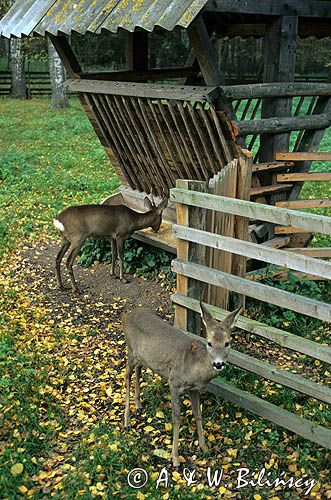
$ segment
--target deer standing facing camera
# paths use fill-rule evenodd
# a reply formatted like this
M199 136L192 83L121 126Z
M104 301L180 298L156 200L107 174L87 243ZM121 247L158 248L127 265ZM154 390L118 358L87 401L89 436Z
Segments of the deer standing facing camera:
M201 314L206 330L207 345L201 340L192 338L163 321L149 309L139 308L124 316L123 321L123 329L127 344L128 354L126 372L126 398L124 424L127 429L130 425L130 393L131 377L134 370L136 375L135 386L135 403L137 409L141 409L139 377L143 366L168 379L171 397L173 425L173 435L172 458L174 467L179 465L178 444L180 421L180 402L178 397L187 391L191 400L192 410L196 420L200 447L204 452L208 449L205 441L200 406L199 393L213 378L217 377L225 365L230 349L230 335L240 311L241 307L232 312L221 322L214 320L205 305L200 302Z
M120 270L120 280L125 282L123 269L124 257L124 242L137 230L151 227L156 233L159 229L162 221L162 213L169 201L165 197L157 207L147 196L144 202L149 211L142 213L138 212L124 205L89 205L71 206L62 211L53 222L56 228L60 231L62 238L62 246L56 258L56 274L59 287L63 290L60 268L61 261L70 246L70 251L67 261L67 267L69 274L73 292L78 290L74 276L72 266L83 244L87 238L93 238L97 239L111 237L112 262L111 271L112 276L115 272L115 262L118 251Z

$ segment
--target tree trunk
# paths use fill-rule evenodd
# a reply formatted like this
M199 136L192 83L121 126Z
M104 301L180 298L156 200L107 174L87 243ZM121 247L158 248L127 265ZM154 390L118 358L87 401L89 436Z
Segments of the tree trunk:
M12 38L10 41L10 48L11 70L11 97L21 99L27 99L27 90L25 73L24 54L22 43L22 40L18 38Z
M50 108L54 109L57 108L65 108L69 106L68 95L64 87L65 75L65 71L60 58L51 41L48 38L47 42L48 46L48 55L51 84L52 95L50 104Z

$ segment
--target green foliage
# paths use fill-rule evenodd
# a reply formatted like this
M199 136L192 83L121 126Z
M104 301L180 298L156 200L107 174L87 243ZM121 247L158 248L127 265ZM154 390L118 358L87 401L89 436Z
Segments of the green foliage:
M267 302L262 302L248 297L247 302L247 308L251 317L276 328L284 328L288 331L295 334L305 336L319 327L322 323L320 320L276 306ZM280 281L273 280L273 267L269 266L267 271L262 275L259 282L285 291L314 299L319 301L330 302L331 298L331 284L327 282L317 282L306 279L300 279L290 272L288 274L288 280Z
M171 261L173 257L170 253L163 251L130 238L125 242L124 263L124 269L126 273L133 273L137 276L155 277L160 276L166 279L169 284L174 284L175 279L175 275L171 270ZM80 264L85 267L89 267L95 261L112 263L111 244L109 239L102 240L88 240L84 245L80 258Z

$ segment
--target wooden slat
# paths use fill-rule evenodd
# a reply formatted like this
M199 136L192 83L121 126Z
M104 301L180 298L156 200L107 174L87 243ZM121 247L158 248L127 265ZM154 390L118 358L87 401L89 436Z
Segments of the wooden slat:
M331 258L331 248L329 247L320 247L318 248L288 248L287 251L292 252L298 253L312 257L322 258L325 257Z
M324 362L331 363L331 346L324 346L318 343L290 333L286 331L267 325L263 323L243 316L239 316L236 324L239 329L246 331L271 341L281 346L306 355ZM189 309L199 312L200 308L199 301L176 293L171 296L173 302ZM207 304L210 311L213 317L220 321L224 319L229 312L218 307Z
M286 191L291 189L292 188L292 184L273 184L273 185L257 187L258 188L251 188L250 193L252 197L258 196L262 196Z
M217 286L223 287L240 294L244 294L259 300L292 310L299 313L325 321L331 321L331 305L301 296L282 290L277 289L270 286L258 283L197 264L178 259L172 260L172 270L177 273L197 280Z
M296 152L292 153L282 152L277 152L275 155L275 159L278 161L331 161L331 152Z
M172 99L185 100L204 102L214 99L219 96L220 92L219 88L215 86L206 87L198 86L184 86L165 84L152 84L142 83L140 84L128 82L115 82L95 80L72 79L65 82L65 85L71 92L97 93L133 97L143 97L161 99Z
M309 233L313 227L313 232L320 232L324 234L331 234L331 218L323 216L307 213L266 205L259 204L252 202L235 199L209 194L193 192L176 188L171 190L170 195L171 202L182 203L212 210L222 211L249 218L253 220L261 220L287 226L297 227L301 229L306 229Z
M316 259L302 255L296 255L285 250L281 250L234 238L182 226L173 225L173 233L177 238L236 254L295 270L320 276L331 280L331 262L320 261Z
M290 241L290 237L275 237L260 244L264 246L264 247L279 248L285 247Z
M252 166L252 173L258 172L273 171L279 170L292 167L294 166L294 162L268 162L264 163L254 164Z
M317 83L295 82L279 82L275 83L258 83L253 85L249 84L240 85L222 86L222 89L228 100L243 99L248 99L272 97L290 97L320 95L327 95L331 96L331 83Z
M315 229L312 229L312 226L310 229L306 228L290 227L277 226L275 227L274 228L274 232L276 235L281 234L293 234L302 233L306 234L307 233L311 233L315 232Z
M284 201L276 202L276 206L291 209L291 208L295 209L306 208L314 208L331 207L331 198L326 198L324 199L308 199L302 200Z
M207 389L216 395L226 399L254 413L298 434L299 435L319 445L331 449L331 431L308 420L300 417L276 405L270 403L240 389L219 378L208 384Z
M303 172L301 173L291 173L277 174L276 178L277 182L295 182L300 181L304 182L306 181L310 182L311 181L331 181L331 172Z

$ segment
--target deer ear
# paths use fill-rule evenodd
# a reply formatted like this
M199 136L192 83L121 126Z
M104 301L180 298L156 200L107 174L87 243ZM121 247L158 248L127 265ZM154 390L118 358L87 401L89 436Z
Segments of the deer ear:
M166 197L164 198L163 198L159 205L157 207L157 211L158 213L162 213L162 212L167 206L168 202L168 198Z
M152 203L148 197L146 196L144 199L144 205L147 209L152 210L154 208Z
M208 328L210 324L213 320L213 318L210 313L206 306L200 301L200 305L201 313L202 320L206 328Z
M230 331L234 328L237 318L242 309L242 306L240 306L240 307L231 312L222 322L223 327L227 330Z

